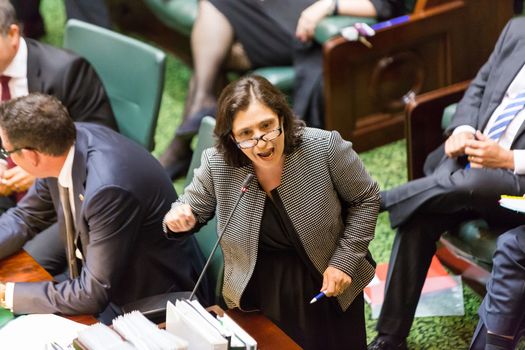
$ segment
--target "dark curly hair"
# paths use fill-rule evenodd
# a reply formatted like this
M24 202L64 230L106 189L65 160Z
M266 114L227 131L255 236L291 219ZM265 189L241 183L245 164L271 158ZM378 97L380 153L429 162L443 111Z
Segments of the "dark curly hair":
M302 140L302 131L304 127L304 122L296 118L288 104L285 96L267 80L260 76L250 75L233 82L226 86L219 97L215 128L214 133L217 139L217 149L222 153L227 164L236 167L241 167L249 164L250 160L237 146L232 137L232 129L234 118L239 111L246 111L254 98L259 102L271 109L278 117L280 122L283 126L285 144L284 153L289 154L293 152L300 144Z

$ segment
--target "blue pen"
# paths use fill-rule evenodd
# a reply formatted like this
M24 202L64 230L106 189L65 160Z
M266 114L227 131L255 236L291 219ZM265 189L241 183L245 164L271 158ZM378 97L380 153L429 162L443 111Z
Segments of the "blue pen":
M395 25L406 22L410 19L410 15L406 15L394 18L393 18L389 20L381 22L371 25L371 28L375 30L375 31Z
M327 291L323 291L319 293L314 297L312 299L310 302L310 304L312 304L316 302L325 296L325 292Z

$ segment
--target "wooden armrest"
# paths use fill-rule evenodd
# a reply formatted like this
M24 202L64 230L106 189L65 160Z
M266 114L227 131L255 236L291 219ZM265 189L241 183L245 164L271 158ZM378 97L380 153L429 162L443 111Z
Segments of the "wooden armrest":
M441 127L441 121L444 109L448 106L460 100L468 86L470 81L465 81L429 92L418 96L407 103L406 110L405 130L407 141L408 173L408 178L413 179L418 178L423 176L423 164L428 154L443 142L443 131Z

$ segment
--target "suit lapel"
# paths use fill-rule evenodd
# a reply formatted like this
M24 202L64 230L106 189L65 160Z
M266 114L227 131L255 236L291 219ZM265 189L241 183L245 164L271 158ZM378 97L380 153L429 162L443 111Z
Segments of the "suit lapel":
M28 89L29 93L36 92L42 92L44 89L42 77L42 71L38 57L38 49L35 43L30 39L25 39L27 44L28 51L27 66L27 71Z
M87 148L84 140L77 128L77 141L75 145L75 153L73 161L72 174L75 208L75 221L76 223L75 242L77 241L80 231L82 221L82 209L85 191L85 187L87 172L86 164L87 154Z
M524 40L518 40L514 45L514 47L509 49L508 57L504 58L495 64L500 65L499 70L501 74L494 85L494 89L490 96L491 96L489 104L487 107L483 124L484 128L495 110L501 102L510 85L518 73L525 63L525 45Z

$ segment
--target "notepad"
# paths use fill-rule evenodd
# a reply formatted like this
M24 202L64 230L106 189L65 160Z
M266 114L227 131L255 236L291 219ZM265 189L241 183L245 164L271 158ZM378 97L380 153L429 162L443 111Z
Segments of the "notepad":
M54 342L66 349L68 346L77 335L79 331L86 328L87 326L53 314L36 314L32 315L26 315L20 316L9 322L5 326L0 329L0 349L21 349L46 350L49 343Z
M523 213L525 213L525 198L521 196L514 196L502 195L500 200L499 201L500 206L504 207L508 209Z

